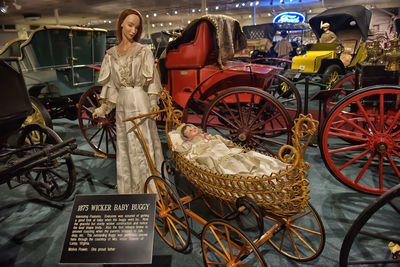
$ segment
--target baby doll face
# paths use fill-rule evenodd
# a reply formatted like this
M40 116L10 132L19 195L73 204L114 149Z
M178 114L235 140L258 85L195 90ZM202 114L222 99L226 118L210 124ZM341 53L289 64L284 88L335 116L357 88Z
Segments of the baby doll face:
M188 125L184 131L183 133L186 138L189 139L190 139L198 135L199 135L200 132L198 128L192 125Z

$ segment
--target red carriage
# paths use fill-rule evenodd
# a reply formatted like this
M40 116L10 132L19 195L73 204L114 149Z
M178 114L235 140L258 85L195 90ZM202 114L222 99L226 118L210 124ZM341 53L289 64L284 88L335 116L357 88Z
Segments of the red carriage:
M245 38L237 21L225 16L206 16L192 22L183 32L180 36L170 43L159 61L159 66L163 84L170 93L175 104L184 111L184 120L200 125L205 130L213 129L222 135L249 147L263 150L270 153L275 154L283 144L289 143L293 118L297 117L301 110L301 102L300 95L295 86L286 78L276 73L279 67L227 60L235 51L244 48ZM85 93L82 97L79 104L79 123L85 137L95 150L113 156L115 149L115 137L114 114L109 114L106 118L92 119L91 114L100 104L99 94L102 87L94 87Z

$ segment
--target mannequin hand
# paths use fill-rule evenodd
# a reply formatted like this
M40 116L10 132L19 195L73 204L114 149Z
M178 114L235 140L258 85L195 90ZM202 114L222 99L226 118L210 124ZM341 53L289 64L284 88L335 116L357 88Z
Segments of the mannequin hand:
M103 118L108 114L115 108L115 104L106 100L101 104L101 106L100 107L95 109L92 115L94 119L99 117Z
M159 110L158 101L158 95L152 94L149 95L150 107L150 112L154 112ZM155 114L151 117L154 119L156 119L158 116L158 114Z

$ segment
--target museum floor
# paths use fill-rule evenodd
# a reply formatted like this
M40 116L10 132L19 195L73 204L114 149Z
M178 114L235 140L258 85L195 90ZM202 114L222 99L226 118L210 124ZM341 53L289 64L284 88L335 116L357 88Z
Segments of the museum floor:
M0 188L0 192L2 200L0 204L0 266L55 266L59 264L61 252L73 202L73 196L64 202L50 202L43 199L29 186L20 186L10 191L5 183ZM311 165L309 172L310 201L319 214L324 224L326 235L326 243L322 254L311 262L297 262L289 259L277 252L272 246L267 243L262 246L261 250L269 266L338 266L340 248L344 237L354 220L362 210L376 198L375 196L364 194L351 189L338 182L329 172L322 161L319 148L313 145L307 149L306 159ZM77 185L74 194L115 194L115 159L102 159L79 156L73 156L77 174ZM193 236L189 252L179 253L172 249L155 233L154 239L153 262L152 266L172 266L176 267L193 266L203 266L200 241ZM63 120L54 120L54 128L64 141L72 136L77 139L78 148L90 150L89 146L82 136L77 121ZM160 129L160 136L164 134Z

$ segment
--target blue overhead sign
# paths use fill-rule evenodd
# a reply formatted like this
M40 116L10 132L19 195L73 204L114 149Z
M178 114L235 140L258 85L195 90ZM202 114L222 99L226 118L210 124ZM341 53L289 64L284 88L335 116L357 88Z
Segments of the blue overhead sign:
M273 22L274 23L301 23L305 21L305 17L302 13L296 12L283 12L274 17Z

